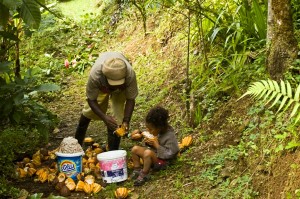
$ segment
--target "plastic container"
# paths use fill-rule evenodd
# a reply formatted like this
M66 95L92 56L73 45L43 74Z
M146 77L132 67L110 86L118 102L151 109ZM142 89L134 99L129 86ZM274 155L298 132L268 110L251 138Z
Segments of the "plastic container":
M99 162L102 177L104 182L107 183L111 183L120 182L126 180L128 176L127 171L126 154L127 154L125 150L113 150L115 151L104 152L97 155L97 158Z
M77 174L81 172L82 172L82 157L84 154L84 152L74 153L71 154L65 153L56 152L58 168L60 172L64 172L67 177L70 177L75 180L77 179Z

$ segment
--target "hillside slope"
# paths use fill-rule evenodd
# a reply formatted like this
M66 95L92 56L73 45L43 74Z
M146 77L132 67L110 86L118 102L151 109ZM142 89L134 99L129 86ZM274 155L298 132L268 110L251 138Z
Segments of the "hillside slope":
M231 93L220 100L210 104L205 95L201 96L195 95L197 102L206 102L202 123L194 127L189 127L186 120L185 105L186 59L187 61L186 20L179 14L160 13L147 18L148 33L145 37L141 22L136 10L129 10L124 16L114 27L108 27L105 35L90 24L81 24L69 31L78 34L87 41L82 45L91 45L96 47L93 52L94 60L99 52L106 51L121 51L130 59L136 72L139 86L139 94L130 129L144 128L144 117L150 107L159 104L170 110L170 122L176 129L178 141L186 135L193 135L193 145L181 154L175 164L166 170L154 173L151 180L141 187L133 187L133 183L129 181L119 185L109 185L96 198L113 198L113 190L120 185L133 190L129 198L170 198L174 199L189 198L273 198L296 198L299 191L300 183L298 177L300 160L298 151L275 151L279 144L284 141L274 139L275 135L283 132L271 130L279 128L272 111L265 111L264 107L256 106L253 100L246 98L236 101L237 97L235 93ZM60 132L52 133L50 141L51 147L57 147L64 137L73 136L85 97L85 84L90 66L88 66L83 75L75 73L64 73L63 80L63 90L55 100L47 103L48 107L59 116L61 122L58 128ZM86 134L101 143L105 143L105 129L102 122L92 122ZM124 137L120 146L129 152L131 147L136 143ZM201 57L193 53L192 57L194 67L193 71L197 71L197 64L201 65ZM193 93L209 93L209 88L193 86ZM70 48L72 52L78 53L74 46L75 39L71 41L64 48ZM80 194L74 192L70 198L82 198ZM198 74L193 74L191 81L196 81ZM60 53L59 58L62 64L65 57ZM36 187L31 192L47 191L41 188L39 191ZM21 183L19 187L31 188ZM101 20L97 17L91 20ZM45 195L50 194L51 190Z

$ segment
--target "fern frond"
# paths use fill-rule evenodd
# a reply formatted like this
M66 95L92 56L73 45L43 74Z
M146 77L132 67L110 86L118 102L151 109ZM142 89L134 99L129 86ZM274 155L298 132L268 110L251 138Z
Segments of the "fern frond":
M290 98L292 98L292 89L290 84L287 80L286 84L287 82L287 96Z
M279 101L280 103L279 107L276 113L279 113L280 111L284 112L293 104L294 104L293 108L291 112L290 117L291 118L295 116L296 117L295 122L298 122L300 119L300 114L298 110L300 106L300 100L299 102L300 94L300 86L299 84L296 90L295 89L295 94L293 97L293 92L290 83L287 81L285 82L281 80L279 85L276 81L269 79L252 83L245 94L242 95L238 100L246 96L246 95L250 95L254 98L258 99L266 104L270 103L272 100L272 103L269 108L271 108L277 104Z
M286 103L286 101L287 101L289 97L288 96L284 96L278 109L276 113L278 113L283 107Z
M281 93L277 93L277 95L273 103L269 108L272 108L279 100L283 95Z
M284 81L281 80L280 83L281 87L281 91L282 95L284 95L285 97L286 93L286 87Z
M300 84L299 84L295 92L294 100L298 102L299 102L300 86Z
M280 92L280 88L277 82L273 80L271 80L274 84L275 90L278 92Z
M296 103L291 114L290 113L290 118L294 116L296 113L300 105L300 103Z

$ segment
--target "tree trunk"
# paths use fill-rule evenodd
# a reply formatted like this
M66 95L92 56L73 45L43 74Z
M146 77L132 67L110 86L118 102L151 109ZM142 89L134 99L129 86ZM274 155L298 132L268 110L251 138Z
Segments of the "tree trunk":
M271 0L270 4L268 9L272 9L269 12L274 19L268 19L268 38L269 42L270 40L270 45L268 50L267 65L268 71L274 80L278 80L282 79L283 74L288 67L294 60L297 56L298 49L297 45L297 41L294 35L293 26L292 16L291 11L291 4L290 0Z
M267 43L268 45L271 40L272 40L274 31L273 28L274 21L273 16L273 10L271 8L272 0L269 0L268 3L268 10L267 25Z

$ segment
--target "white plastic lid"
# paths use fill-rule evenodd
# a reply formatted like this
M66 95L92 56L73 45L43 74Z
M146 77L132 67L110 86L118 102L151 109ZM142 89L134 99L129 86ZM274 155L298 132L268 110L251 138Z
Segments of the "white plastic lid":
M115 151L110 151L101 153L97 155L97 157L98 161L107 160L115 159L126 156L127 152L124 150L113 150Z
M62 157L70 157L83 156L84 154L84 152L71 153L67 153L55 152L56 155Z

